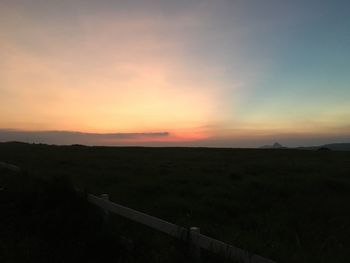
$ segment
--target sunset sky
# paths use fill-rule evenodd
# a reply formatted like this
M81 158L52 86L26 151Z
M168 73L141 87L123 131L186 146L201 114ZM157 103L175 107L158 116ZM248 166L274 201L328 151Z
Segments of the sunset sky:
M346 0L263 0L132 0L126 1L98 0L0 0L0 141L17 140L63 144L77 143L111 145L255 147L277 141L288 146L308 145L350 141L350 1Z

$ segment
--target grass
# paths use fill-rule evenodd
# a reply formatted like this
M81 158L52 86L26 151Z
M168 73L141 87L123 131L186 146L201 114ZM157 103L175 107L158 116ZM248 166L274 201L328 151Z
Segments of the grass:
M285 150L227 149L190 148L121 148L16 144L0 144L0 160L18 165L35 176L48 179L60 175L69 176L75 186L97 194L108 193L113 201L184 226L200 226L202 232L212 237L222 240L279 262L333 262L337 263L346 262L350 255L350 207L350 152ZM151 239L158 239L155 235L147 234ZM139 233L132 233L136 238Z

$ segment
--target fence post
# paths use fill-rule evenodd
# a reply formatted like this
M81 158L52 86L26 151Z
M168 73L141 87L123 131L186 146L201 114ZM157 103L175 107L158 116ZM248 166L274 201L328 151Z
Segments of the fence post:
M105 222L108 222L109 220L109 211L105 209L104 210L104 218ZM104 200L109 201L109 195L107 194L101 194L101 198Z
M190 246L191 255L196 262L200 262L201 258L201 251L200 246L197 245L196 240L194 237L193 233L200 233L200 228L198 227L190 227L190 240L191 248Z

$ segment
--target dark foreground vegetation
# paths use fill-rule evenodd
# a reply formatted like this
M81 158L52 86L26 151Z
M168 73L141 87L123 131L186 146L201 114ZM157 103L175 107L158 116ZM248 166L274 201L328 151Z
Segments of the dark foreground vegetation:
M35 145L16 143L0 144L0 160L18 165L30 174L47 182L58 176L69 177L74 186L96 194L109 193L113 201L184 226L199 226L205 234L280 262L325 262L348 262L350 255L350 152L287 150L263 150L184 148L121 148ZM2 199L1 204L8 215L1 217L1 237L0 250L4 245L12 248L0 252L0 257L6 255L30 256L49 244L40 235L50 234L57 250L52 251L48 247L47 254L59 259L65 252L80 255L89 250L87 262L94 259L103 252L106 257L112 256L108 253L111 244L122 256L125 251L110 235L115 232L149 245L142 260L153 262L180 262L183 257L179 255L179 245L153 231L119 218L115 218L115 224L106 230L105 225L93 216L95 212L70 192L58 195L53 184L29 192L28 197L24 193L31 184L22 173L17 192L6 198L22 203L28 200L39 200L31 210L38 211L50 211L44 217L28 215L25 209L16 209ZM30 235L12 247L18 228L16 224L30 232L40 229L38 238L31 239ZM53 219L63 217L64 213L72 216L60 220L58 227ZM58 203L54 211L47 208L48 202ZM153 246L164 247L164 252L152 251ZM70 243L77 245L77 250L69 251ZM71 243L61 241L67 236L71 238ZM56 196L61 196L63 200L58 201ZM66 201L71 198L76 201ZM78 244L82 244L81 251Z
M54 178L47 182L23 173L14 173L4 170L0 170L0 207L1 211L0 222L0 262L102 262L122 260L126 256L123 247L119 244L117 239L112 237L98 212L85 201L83 197L78 196L64 178Z

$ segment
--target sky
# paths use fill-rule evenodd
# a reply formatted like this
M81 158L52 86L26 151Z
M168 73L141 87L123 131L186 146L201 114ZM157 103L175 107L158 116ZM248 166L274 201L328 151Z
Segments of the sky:
M132 0L126 1L98 0L0 0L0 141L15 140L61 144L172 146L245 147L255 147L276 142L289 146L297 146L350 141L350 2L343 0L178 0Z

